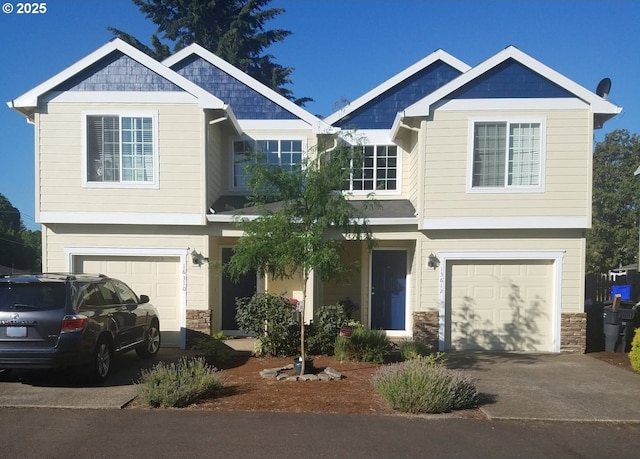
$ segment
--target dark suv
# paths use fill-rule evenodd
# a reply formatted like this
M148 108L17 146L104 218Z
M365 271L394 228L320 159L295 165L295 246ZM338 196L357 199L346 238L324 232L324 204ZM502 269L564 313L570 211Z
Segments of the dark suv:
M0 371L19 368L53 368L73 366L84 370L93 382L102 382L108 377L114 355L134 349L141 358L155 357L161 345L158 314L146 295L137 296L124 282L102 275L76 274L38 274L0 277Z

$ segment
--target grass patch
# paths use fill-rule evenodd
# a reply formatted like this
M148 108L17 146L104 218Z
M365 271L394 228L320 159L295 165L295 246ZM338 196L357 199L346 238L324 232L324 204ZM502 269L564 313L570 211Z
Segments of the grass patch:
M479 394L473 381L458 371L448 369L441 363L428 358L419 358L384 366L378 369L372 379L373 386L390 405L395 410L413 414L428 413L443 413L463 409L473 408L478 405Z
M138 394L140 403L147 407L185 407L199 400L212 397L223 387L222 379L219 371L206 363L204 357L190 358L183 357L176 363L168 363L160 362L151 369L143 371L138 384Z

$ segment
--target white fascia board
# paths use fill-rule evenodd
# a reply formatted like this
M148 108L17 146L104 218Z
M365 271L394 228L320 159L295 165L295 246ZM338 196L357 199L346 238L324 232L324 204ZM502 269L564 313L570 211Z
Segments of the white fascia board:
M291 101L239 69L198 44L191 44L164 60L162 64L170 68L177 63L193 54L197 55L244 84L248 86L295 115L309 124L314 129L314 133L321 133L332 130L331 126L327 124L322 120Z
M464 73L470 69L470 66L449 54L442 49L438 49L424 58L399 73L395 75L349 104L325 118L326 122L331 125L356 110L383 93L437 61L441 61L451 66Z
M196 97L201 107L211 109L226 109L224 102L154 59L119 38L115 38L109 42L34 88L8 103L11 108L37 107L38 100L41 96L111 53L115 51L119 51L175 84L182 89Z
M514 59L539 74L567 90L590 105L593 113L609 114L614 115L620 113L622 108L611 103L602 98L528 55L513 46L509 46L432 93L421 100L406 108L404 112L404 116L428 116L434 104L461 87L510 58Z
M130 225L134 224L139 225L165 225L188 226L204 226L202 214L156 213L143 213L105 212L58 212L44 211L39 213L39 223L46 224L99 224Z
M587 217L441 217L437 218L433 217L427 217L422 220L422 230L452 230L456 229L473 230L508 229L585 229L590 227Z

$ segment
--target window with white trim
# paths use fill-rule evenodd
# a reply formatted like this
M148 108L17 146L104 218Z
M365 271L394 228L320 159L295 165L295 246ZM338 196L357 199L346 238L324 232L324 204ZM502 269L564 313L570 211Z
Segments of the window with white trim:
M542 148L542 128L540 122L503 122L484 121L474 122L472 188L508 188L537 189L541 187Z
M157 169L155 153L156 149L155 116L151 115L129 116L114 114L86 114L86 179L88 183L133 184L152 184L156 181Z
M345 184L345 191L351 191L355 192L364 191L394 191L398 189L398 162L397 147L394 145L366 145L359 147L354 147L362 150L355 150L351 164L352 171L348 184Z
M291 170L301 165L303 158L303 150L304 146L302 140L287 140L283 139L263 140L242 140L233 140L233 187L238 188L245 189L247 176L246 167L249 161L252 161L250 154L263 155L264 159L268 164L285 168Z

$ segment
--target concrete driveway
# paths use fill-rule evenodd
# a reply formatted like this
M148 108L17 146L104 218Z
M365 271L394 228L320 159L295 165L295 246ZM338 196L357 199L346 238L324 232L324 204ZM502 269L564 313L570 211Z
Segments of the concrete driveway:
M481 409L489 419L507 419L621 422L640 422L640 375L614 366L583 354L516 354L473 352L462 352L448 354L448 367L461 369L475 380L482 397ZM133 352L116 358L113 374L106 383L98 386L86 387L66 372L15 372L9 382L0 382L0 407L115 408L122 408L136 396L135 381L139 380L141 369L152 367L159 360L173 362L186 353L175 349L161 349L157 359L141 360Z
M619 368L583 354L534 354L476 353L449 353L448 367L462 369L475 380L482 397L481 410L491 419L563 420L570 421L601 421L640 422L640 374Z
M118 409L123 407L136 397L135 382L140 379L141 371L152 367L161 360L166 362L177 361L184 352L176 349L168 349L162 348L155 359L142 360L133 352L116 357L111 375L105 383L94 386L88 386L78 377L70 371L30 370L13 370L7 381L0 382L0 407L37 407L60 408L93 408Z

